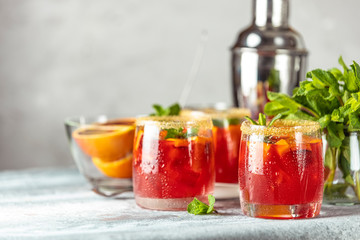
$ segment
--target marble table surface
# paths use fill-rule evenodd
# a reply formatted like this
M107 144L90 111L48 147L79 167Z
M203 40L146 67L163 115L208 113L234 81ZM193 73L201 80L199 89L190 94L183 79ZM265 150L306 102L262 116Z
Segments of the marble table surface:
M220 214L195 216L186 212L154 211L142 209L136 205L132 193L126 193L116 198L105 198L90 191L90 186L75 168L58 168L54 169L35 169L16 171L0 171L0 239L271 239L360 239L360 206L338 206L324 205L318 218L302 220L269 220L246 217L241 212L238 199L224 200L218 200L215 205Z

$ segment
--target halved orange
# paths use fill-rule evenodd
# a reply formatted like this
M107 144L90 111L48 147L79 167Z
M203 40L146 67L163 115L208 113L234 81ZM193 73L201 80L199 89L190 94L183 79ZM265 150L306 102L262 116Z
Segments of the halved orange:
M127 154L132 152L134 138L134 134L135 128L133 125L91 125L91 126L80 128L74 131L72 135L75 140L83 151L88 155L92 157L99 158L103 161L107 162L115 161L113 160L124 158Z
M131 178L132 176L132 154L129 154L129 155L123 158L111 162L107 161L103 161L102 159L94 157L92 160L95 166L105 175L109 177L118 178Z

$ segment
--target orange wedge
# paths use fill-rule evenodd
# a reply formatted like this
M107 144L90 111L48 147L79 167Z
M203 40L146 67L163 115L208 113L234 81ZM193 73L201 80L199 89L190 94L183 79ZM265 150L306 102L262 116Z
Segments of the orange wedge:
M124 158L127 154L132 152L133 143L134 139L134 133L135 127L132 125L93 125L86 127L78 129L73 132L73 137L83 151L88 155L95 158L101 158L102 161L114 161L115 159L119 159Z
M279 156L283 156L283 154L291 150L291 148L287 141L283 139L281 139L275 143L276 147L275 149L276 149L279 155Z
M192 156L191 169L195 172L201 173L203 171L204 163L205 162L207 162L206 157L204 157L204 154L210 150L213 150L211 149L206 149L207 145L212 144L212 139L208 137L202 137L196 136L198 137L191 137L191 141L194 145L192 151L193 151ZM213 154L211 151L211 156L213 159Z
M118 178L131 178L132 176L132 154L127 155L129 156L111 162L105 161L99 158L94 157L92 160L95 166L105 175L109 177Z
M190 143L191 142L187 139L181 139L169 138L165 140L171 142L172 142L175 148L176 147L187 147Z
M312 151L311 144L315 144L321 142L321 139L310 136L304 135L302 135L301 138L297 138L294 142L295 143L291 144L291 148L293 151L300 150L305 150Z

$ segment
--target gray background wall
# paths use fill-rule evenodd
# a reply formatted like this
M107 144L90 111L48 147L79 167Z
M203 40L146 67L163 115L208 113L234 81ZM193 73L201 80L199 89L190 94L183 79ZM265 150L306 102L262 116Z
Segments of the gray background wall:
M202 30L207 30L210 35L200 71L189 98L188 103L231 102L230 85L229 49L235 40L238 32L250 23L251 15L251 0L148 0L4 0L0 0L0 170L72 164L63 126L63 119L68 116L81 114L118 113L136 114L150 112L152 103L170 104L178 100L192 63ZM360 9L360 1L356 0L339 1L335 0L290 0L291 8L290 24L303 35L309 52L309 69L319 67L328 68L337 65L337 59L340 53L349 64L351 60L360 61L360 34L358 9Z

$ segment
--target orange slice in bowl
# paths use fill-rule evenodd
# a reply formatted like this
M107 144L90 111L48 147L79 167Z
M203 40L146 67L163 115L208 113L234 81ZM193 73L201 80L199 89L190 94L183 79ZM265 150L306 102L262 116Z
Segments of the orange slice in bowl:
M118 178L131 178L132 176L132 154L129 154L129 155L121 159L109 162L110 161L103 161L102 159L94 157L92 160L95 166L105 175L109 177Z
M119 159L124 158L128 153L132 153L133 144L135 127L132 125L93 125L81 128L74 131L72 135L75 140L84 153L94 158L100 158L104 162L108 161L109 162Z

